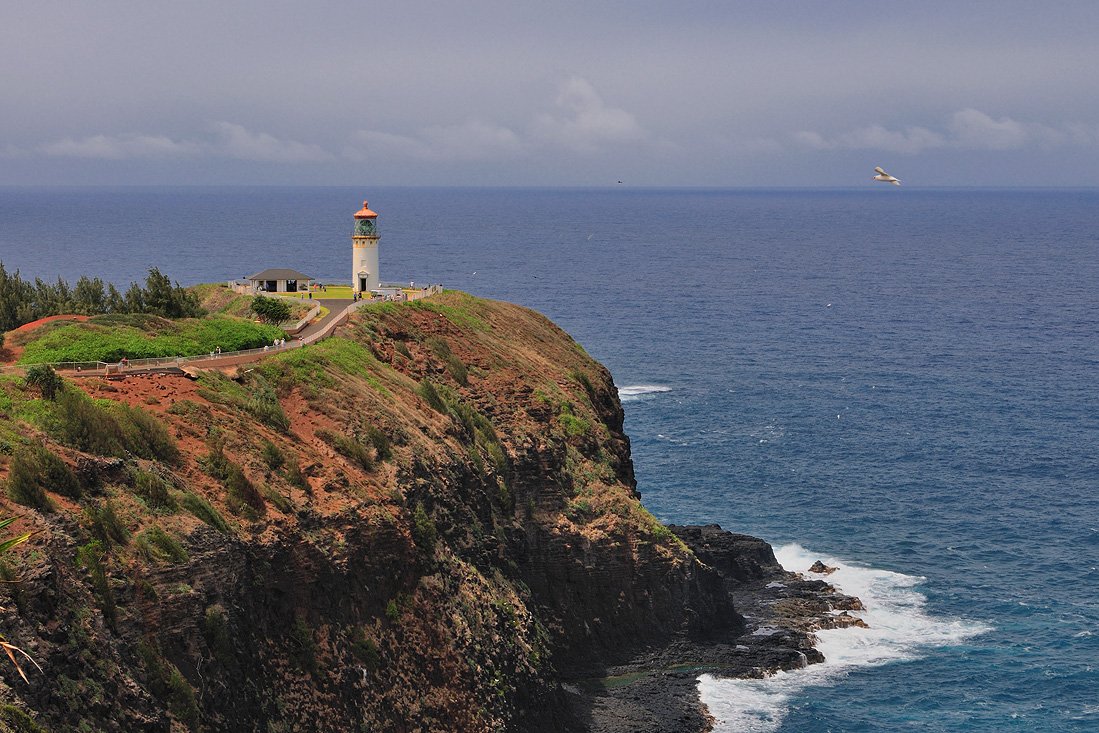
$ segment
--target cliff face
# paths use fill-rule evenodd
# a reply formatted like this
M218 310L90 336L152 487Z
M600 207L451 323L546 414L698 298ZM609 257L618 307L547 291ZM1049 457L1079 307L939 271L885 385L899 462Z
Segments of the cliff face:
M53 730L432 731L561 730L588 726L568 703L560 681L590 676L678 638L737 635L742 626L726 588L738 572L768 574L773 568L715 570L645 511L638 500L621 408L609 373L545 318L519 307L448 293L430 300L365 308L325 343L270 357L231 375L132 375L116 381L73 380L63 401L42 400L19 379L0 380L2 472L10 488L30 464L28 444L40 441L75 473L75 488L46 487L46 505L7 504L34 539L5 561L0 631L42 665L23 683L12 666L2 666L0 729L31 730L19 710ZM98 429L112 434L117 424L118 441L95 440ZM167 429L164 443L141 414Z

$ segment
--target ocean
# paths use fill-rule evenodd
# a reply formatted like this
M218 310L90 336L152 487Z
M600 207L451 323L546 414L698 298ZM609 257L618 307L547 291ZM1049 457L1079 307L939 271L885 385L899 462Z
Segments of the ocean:
M700 688L720 731L1099 731L1099 325L1099 190L936 190L868 185L856 190L447 189L239 188L0 189L0 262L31 277L97 275L124 286L154 266L186 284L235 279L269 267L292 267L319 278L349 279L351 216L365 197L379 216L382 280L432 282L529 306L550 316L611 370L621 391L643 502L661 520L679 523L711 522L769 540L787 569L805 570L816 558L841 568L831 579L866 602L869 628L821 633L827 663L763 680L700 679Z

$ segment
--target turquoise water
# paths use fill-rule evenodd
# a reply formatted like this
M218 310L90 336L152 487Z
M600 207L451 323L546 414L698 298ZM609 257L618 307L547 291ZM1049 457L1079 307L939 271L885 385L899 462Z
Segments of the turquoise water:
M790 566L822 557L844 566L836 581L865 597L872 633L822 638L828 665L759 683L703 681L704 692L723 730L814 731L1094 731L1099 723L1099 390L1099 192L890 189L844 191L725 191L350 189L0 190L0 261L31 276L98 274L124 284L154 265L185 282L232 279L271 266L292 267L318 277L347 277L351 216L366 195L380 219L382 279L429 281L531 306L553 318L610 368L623 393L641 493L658 518L678 522L711 521L770 540Z

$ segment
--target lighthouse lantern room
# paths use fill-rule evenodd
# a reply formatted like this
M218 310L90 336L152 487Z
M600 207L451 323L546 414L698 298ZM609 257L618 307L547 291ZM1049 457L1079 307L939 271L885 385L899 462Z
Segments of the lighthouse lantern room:
M377 232L377 213L369 209L368 203L364 200L362 208L354 214L355 225L352 233L353 255L352 289L356 293L368 294L379 287L380 283L378 268L378 242L380 238Z

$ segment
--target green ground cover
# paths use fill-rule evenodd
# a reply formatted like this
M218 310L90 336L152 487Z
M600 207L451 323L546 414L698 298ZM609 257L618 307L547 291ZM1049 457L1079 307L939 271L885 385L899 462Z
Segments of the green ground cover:
M242 319L219 315L198 319L171 320L149 315L109 315L96 317L84 323L68 323L55 328L44 328L27 342L19 361L23 364L81 361L117 362L124 357L131 359L201 355L220 347L224 352L261 347L284 335L280 329Z
M347 285L326 285L326 291L313 291L313 299L351 299L353 291L351 287ZM308 293L299 293L293 294L291 293L283 294L278 295L293 298L299 298L308 300Z

